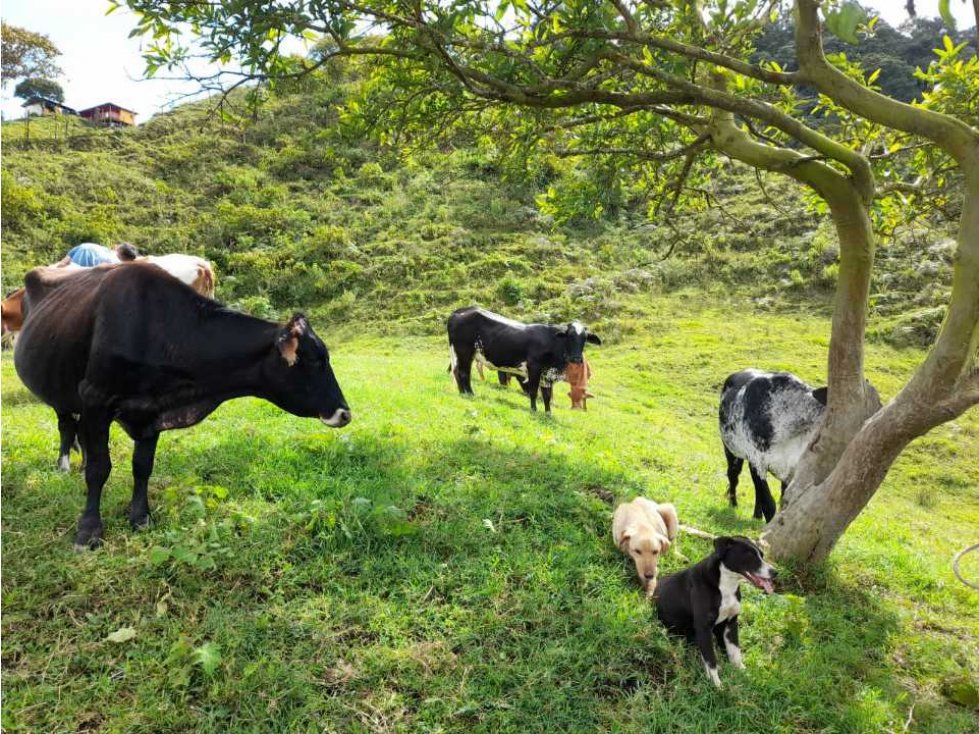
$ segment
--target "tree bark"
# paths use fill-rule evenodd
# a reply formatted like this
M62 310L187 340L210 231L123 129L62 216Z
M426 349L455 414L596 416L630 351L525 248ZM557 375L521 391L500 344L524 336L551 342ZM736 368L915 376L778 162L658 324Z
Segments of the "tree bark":
M782 502L785 507L810 488L821 483L831 473L852 439L867 419L881 408L879 395L864 377L864 345L869 289L875 251L875 237L867 209L854 191L839 188L828 199L840 247L840 266L834 305L828 361L828 405L819 432L801 458L791 481L784 491Z

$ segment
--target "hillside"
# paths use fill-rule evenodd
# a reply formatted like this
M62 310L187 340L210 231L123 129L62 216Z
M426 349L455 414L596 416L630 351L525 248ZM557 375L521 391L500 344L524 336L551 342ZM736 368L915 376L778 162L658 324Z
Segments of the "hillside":
M565 320L576 316L595 323L614 338L642 328L647 294L692 289L738 300L743 308L827 311L836 269L835 235L825 222L806 211L799 187L770 176L761 190L753 174L733 166L712 182L713 207L679 214L670 221L648 221L645 206L626 207L603 219L558 226L535 205L536 197L563 174L529 183L471 144L434 150L385 147L348 139L337 112L355 83L323 77L269 99L247 121L230 124L208 115L203 105L184 106L131 130L107 131L78 126L68 129L34 120L30 143L22 121L3 124L3 286L15 287L29 267L58 260L69 247L83 241L132 241L146 253L187 252L205 255L217 264L220 298L260 315L281 315L298 307L359 330L429 333L440 330L446 312L474 301L524 319ZM950 276L945 233L939 229L902 233L881 245L873 288L871 332L898 344L926 343L939 322Z

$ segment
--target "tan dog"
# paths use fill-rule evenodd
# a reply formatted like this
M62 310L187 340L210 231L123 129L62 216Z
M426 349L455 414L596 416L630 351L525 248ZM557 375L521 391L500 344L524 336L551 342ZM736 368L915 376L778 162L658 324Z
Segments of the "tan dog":
M637 574L648 596L652 596L656 588L659 558L670 546L676 537L678 530L678 517L674 506L668 503L658 504L641 496L630 502L619 505L614 512L612 532L614 541L621 551L631 557L635 563Z

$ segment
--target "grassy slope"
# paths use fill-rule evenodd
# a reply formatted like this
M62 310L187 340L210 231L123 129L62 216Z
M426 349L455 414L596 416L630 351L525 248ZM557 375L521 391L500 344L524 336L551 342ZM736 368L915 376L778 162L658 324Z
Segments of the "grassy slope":
M355 414L351 427L336 433L252 399L227 404L201 426L164 436L150 490L157 520L152 530L134 535L126 526L131 446L120 431L113 436L114 472L103 501L108 543L101 552L74 555L69 540L82 503L82 479L55 472L55 416L30 397L3 358L3 612L4 726L8 731L411 731L827 732L900 731L913 705L913 732L975 731L977 717L938 695L942 679L979 673L979 629L974 594L954 581L948 563L953 552L972 541L979 518L979 415L973 412L912 445L818 578L785 573L776 597L745 591L743 627L747 672L721 665L725 691L712 691L694 655L667 638L653 619L629 567L609 541L610 498L640 493L677 503L682 521L715 532L756 533L747 473L739 512L725 506L723 460L714 425L718 385L728 371L751 364L792 369L815 383L822 379L828 328L823 318L745 314L741 303L707 300L699 290L646 301L646 316L628 341L591 352L596 398L587 414L571 413L562 390L554 419L530 415L521 394L484 384L471 401L454 394L442 339L355 339L332 345L335 367ZM922 355L873 345L868 356L870 376L889 397ZM682 537L678 549L693 559L707 552L705 541ZM201 665L208 643L217 646L221 659L212 675ZM136 631L129 642L109 643L105 636L126 626ZM672 551L664 560L667 571L682 565Z

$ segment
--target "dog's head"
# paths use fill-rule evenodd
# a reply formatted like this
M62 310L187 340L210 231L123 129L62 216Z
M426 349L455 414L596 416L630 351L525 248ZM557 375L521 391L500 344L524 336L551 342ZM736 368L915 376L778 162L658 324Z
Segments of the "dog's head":
M632 558L635 564L638 577L645 585L656 579L659 557L670 547L670 540L661 534L645 529L630 527L625 531L620 541L620 549Z
M742 536L723 536L715 539L714 546L716 554L725 568L740 575L753 585L767 593L771 593L775 590L773 582L777 574L774 568L764 560L763 552L757 545L747 538Z

